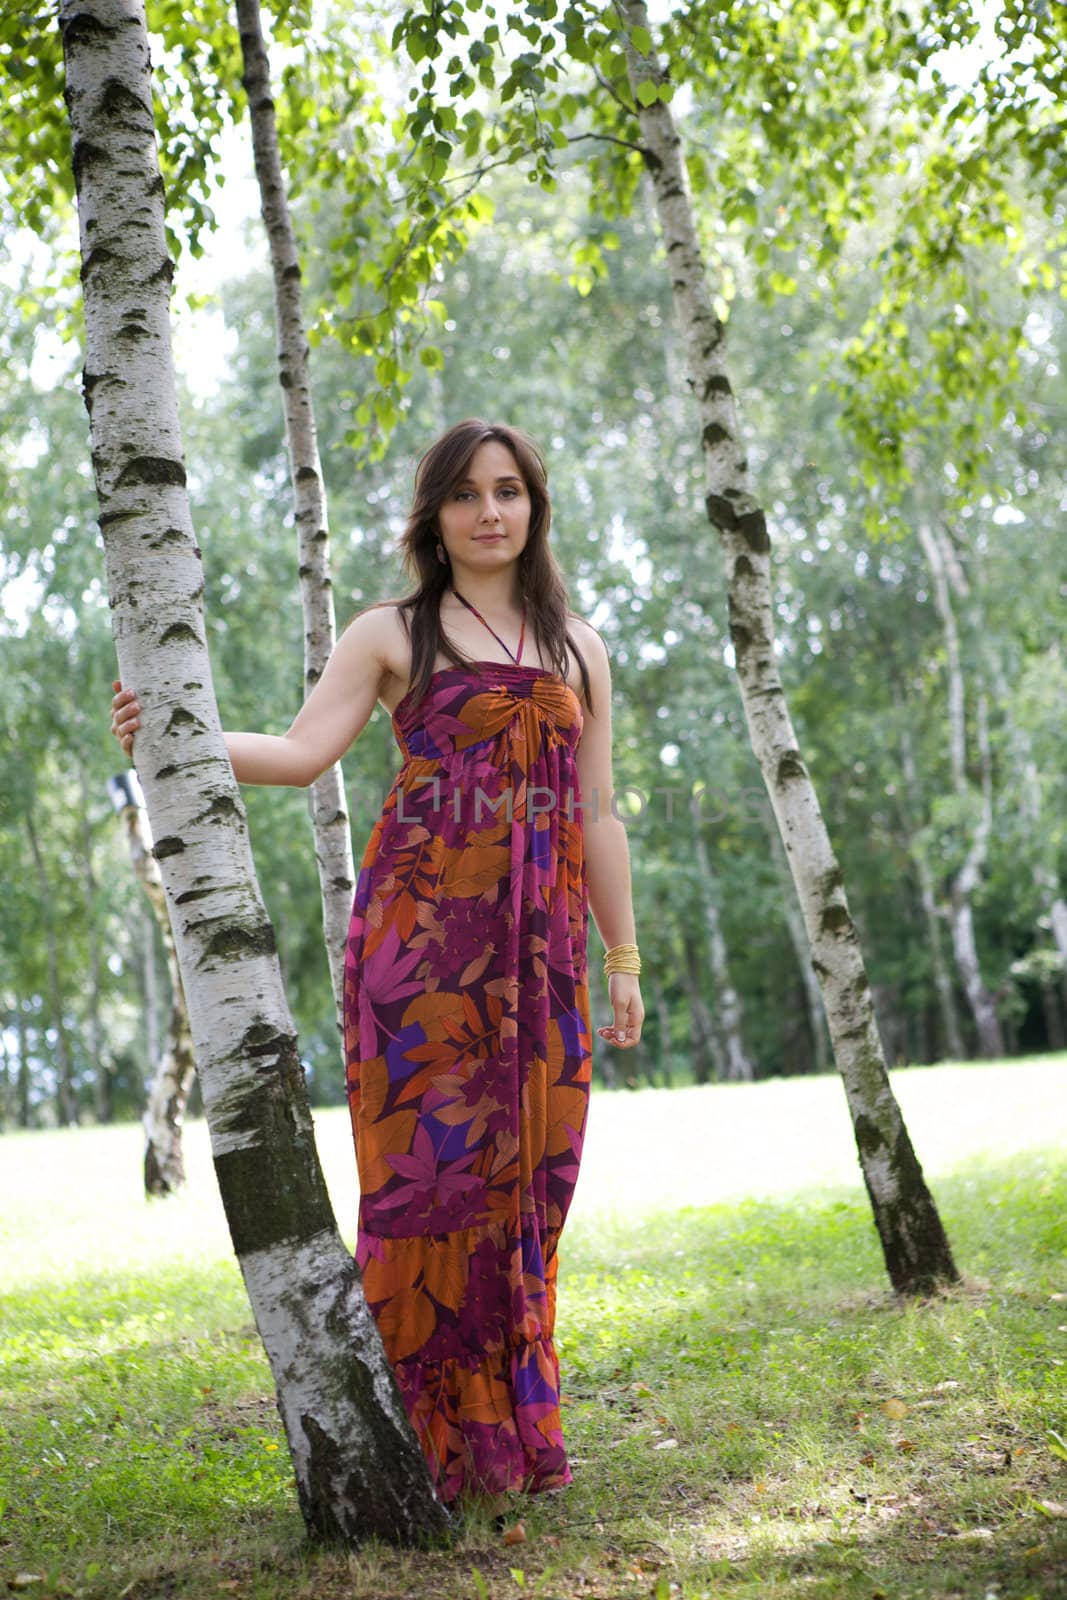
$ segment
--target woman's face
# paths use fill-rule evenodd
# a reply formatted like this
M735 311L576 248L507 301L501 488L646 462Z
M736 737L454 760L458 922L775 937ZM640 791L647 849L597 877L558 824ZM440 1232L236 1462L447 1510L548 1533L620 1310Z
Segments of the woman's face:
M441 538L452 563L486 571L498 570L517 559L527 540L532 506L529 494L514 454L498 440L486 440L475 450L465 477L450 492L437 511Z

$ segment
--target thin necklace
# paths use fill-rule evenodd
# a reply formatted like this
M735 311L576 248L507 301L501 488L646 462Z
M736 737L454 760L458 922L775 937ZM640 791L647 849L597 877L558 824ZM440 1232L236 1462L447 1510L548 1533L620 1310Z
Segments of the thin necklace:
M515 664L519 664L522 652L525 626L526 610L525 595L522 604L522 621L517 654L513 655L508 647L473 604L466 600L452 585L452 591L456 596L489 630L501 645Z

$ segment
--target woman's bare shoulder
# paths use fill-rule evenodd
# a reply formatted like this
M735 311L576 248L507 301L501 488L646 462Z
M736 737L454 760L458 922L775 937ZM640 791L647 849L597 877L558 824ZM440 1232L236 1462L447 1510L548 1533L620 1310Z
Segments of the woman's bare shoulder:
M568 612L566 620L568 629L574 641L580 648L592 650L599 657L606 657L607 648L602 634L590 623L574 612Z

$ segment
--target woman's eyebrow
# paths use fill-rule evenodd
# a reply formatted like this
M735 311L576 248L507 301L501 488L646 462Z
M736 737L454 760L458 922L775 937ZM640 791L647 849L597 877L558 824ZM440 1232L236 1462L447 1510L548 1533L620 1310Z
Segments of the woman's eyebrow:
M517 483L521 484L522 480L518 476L509 474L497 477L494 481L496 484L509 483ZM467 477L457 482L457 488L469 485L474 485L474 479Z

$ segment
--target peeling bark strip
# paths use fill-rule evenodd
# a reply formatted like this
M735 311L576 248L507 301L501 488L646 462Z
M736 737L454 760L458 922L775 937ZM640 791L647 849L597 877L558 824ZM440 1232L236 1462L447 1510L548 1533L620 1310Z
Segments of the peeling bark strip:
M725 364L725 329L715 314L698 240L679 137L668 105L657 99L642 106L638 89L647 81L658 89L665 77L654 55L640 56L631 43L634 30L650 28L645 0L620 0L619 10L626 22L628 71L670 270L674 304L684 343L689 384L699 403L704 444L706 507L710 521L719 529L729 577L729 626L747 724L789 860L821 990L838 1068L843 1080L864 1175L891 1282L898 1292L921 1292L958 1279L950 1248L890 1085L856 930L848 908L841 874L790 719L776 663L769 546L765 516L754 495Z
M331 580L326 498L319 456L300 286L301 274L280 159L268 61L258 0L235 0L244 69L243 84L249 99L255 167L272 265L280 382L293 490L304 629L304 689L306 698L321 676L334 645L336 632ZM342 770L338 762L312 784L309 795L322 900L324 929L339 1031L343 1037L344 956L355 885L355 871Z
M171 354L163 197L155 145L143 0L63 0L60 12L75 163L85 302L87 407L121 678L136 687L143 709L137 746L146 801L174 932L218 1180L257 1323L270 1359L306 1524L314 1535L351 1542L372 1536L412 1543L442 1534L448 1524L364 1301L358 1273L336 1230L316 1150L296 1041L248 844L245 814L221 733L204 639L201 571L182 469L146 475L140 462L183 463Z

